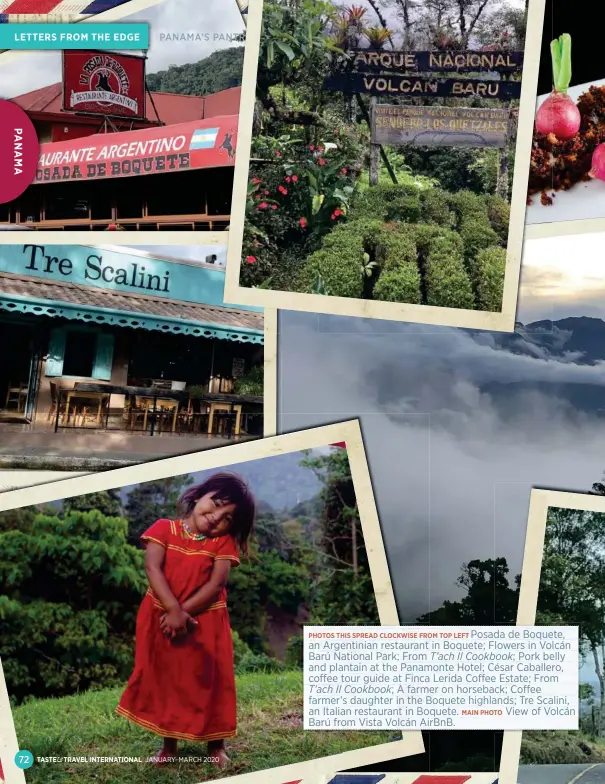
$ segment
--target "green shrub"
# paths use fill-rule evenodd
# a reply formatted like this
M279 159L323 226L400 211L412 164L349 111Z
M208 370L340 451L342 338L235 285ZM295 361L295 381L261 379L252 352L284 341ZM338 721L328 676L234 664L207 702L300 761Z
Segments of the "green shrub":
M400 266L387 269L381 273L373 289L373 295L376 300L416 304L422 304L420 272L415 264L405 263Z
M426 261L426 272L425 276L427 297L426 305L442 307L474 309L474 298L471 283L465 269L464 263L457 244L446 237L436 237L430 244L429 251Z
M447 228L451 228L456 220L456 216L450 209L450 204L447 196L442 190L435 188L431 188L422 192L420 196L421 210L422 221L427 224L433 224Z
M372 258L375 256L378 239L384 231L384 225L382 221L376 219L359 217L353 220L349 220L347 224L347 232L354 232L362 236L364 249ZM324 242L324 248L330 248L330 236Z
M421 207L418 188L411 185L381 184L370 188L360 193L353 203L349 214L351 218L376 219L387 222L396 220L411 223L419 221L421 213Z
M474 282L477 298L478 309L491 312L500 312L502 308L502 302L506 260L506 250L499 247L492 247L483 250L478 253L475 264Z
M510 217L510 205L506 200L496 195L490 195L487 199L488 218L491 226L498 234L503 243L507 241L508 237Z
M275 672L285 670L284 664L278 660L266 655L262 653L254 653L250 647L240 638L236 631L232 630L232 634L234 657L234 667L237 674L253 672Z
M456 216L456 225L460 229L463 223L471 219L482 220L488 224L488 216L487 203L485 197L468 191L459 191L458 193L448 194L448 200Z
M460 233L461 238L464 245L464 255L468 268L474 276L474 269L478 253L487 248L499 245L500 239L498 235L491 227L488 223L478 219L473 221L469 219L464 222L461 228Z
M339 226L326 238L323 248L312 254L302 268L295 283L295 290L310 293L314 291L318 279L322 279L327 295L358 298L362 297L364 281L362 272L364 264L364 235L358 231L353 223Z
M418 255L423 261L428 254L432 242L437 238L447 239L450 243L454 244L459 254L463 253L463 243L460 235L456 232L439 226L427 224L421 224L413 227L413 233Z
M287 643L285 655L285 663L287 667L295 669L303 669L304 649L304 639L302 635L290 637Z
M417 253L416 244L414 240L413 232L408 232L393 230L385 228L375 237L375 260L383 270L393 269L402 265L412 264L416 265L417 257Z

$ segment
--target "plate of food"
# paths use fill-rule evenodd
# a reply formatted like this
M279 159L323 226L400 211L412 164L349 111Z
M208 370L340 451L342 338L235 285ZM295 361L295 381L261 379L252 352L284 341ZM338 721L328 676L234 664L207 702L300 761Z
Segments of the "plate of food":
M553 92L538 97L531 154L526 225L600 218L605 218L605 78L585 84L569 87L571 79L571 38L566 33L550 44L553 66Z

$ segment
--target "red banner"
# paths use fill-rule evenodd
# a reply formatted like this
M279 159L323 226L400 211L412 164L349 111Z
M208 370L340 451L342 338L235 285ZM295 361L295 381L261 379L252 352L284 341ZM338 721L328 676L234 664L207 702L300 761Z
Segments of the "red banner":
M234 166L238 123L238 115L207 119L169 126L115 133L99 134L79 139L41 145L39 163L34 183L92 180L145 175L194 169Z
M146 118L145 74L145 58L138 56L91 51L68 50L63 52L63 109L67 111L98 115L137 118Z

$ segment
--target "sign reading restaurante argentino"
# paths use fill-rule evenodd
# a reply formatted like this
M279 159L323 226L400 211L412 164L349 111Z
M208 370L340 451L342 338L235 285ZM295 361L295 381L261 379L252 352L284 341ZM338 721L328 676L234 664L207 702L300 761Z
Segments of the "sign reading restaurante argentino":
M353 66L353 70L360 72L474 72L514 72L521 69L523 62L523 52L509 51L380 51L363 50L349 50L347 55Z
M506 146L509 127L509 111L505 109L496 109L455 107L405 106L386 104L378 104L373 112L372 133L372 142L379 144L399 144L421 146L457 146L502 148Z
M350 93L379 95L427 97L457 97L461 98L474 97L488 98L506 101L519 98L521 93L521 81L515 81L439 78L408 76L404 77L386 74L373 75L360 73L329 75L324 81L324 88L331 91Z

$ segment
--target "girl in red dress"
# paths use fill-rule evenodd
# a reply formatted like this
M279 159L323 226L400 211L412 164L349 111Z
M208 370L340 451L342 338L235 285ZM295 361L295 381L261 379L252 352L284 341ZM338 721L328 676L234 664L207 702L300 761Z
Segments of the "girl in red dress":
M236 699L232 639L226 600L226 586L231 567L239 565L239 552L245 553L255 517L255 501L245 482L235 474L217 473L201 484L188 490L180 499L183 519L160 519L141 536L145 547L145 569L150 585L139 610L136 627L135 667L116 710L120 715L163 737L163 746L155 757L159 764L176 758L178 739L208 742L208 756L221 767L228 763L224 740L236 735Z

